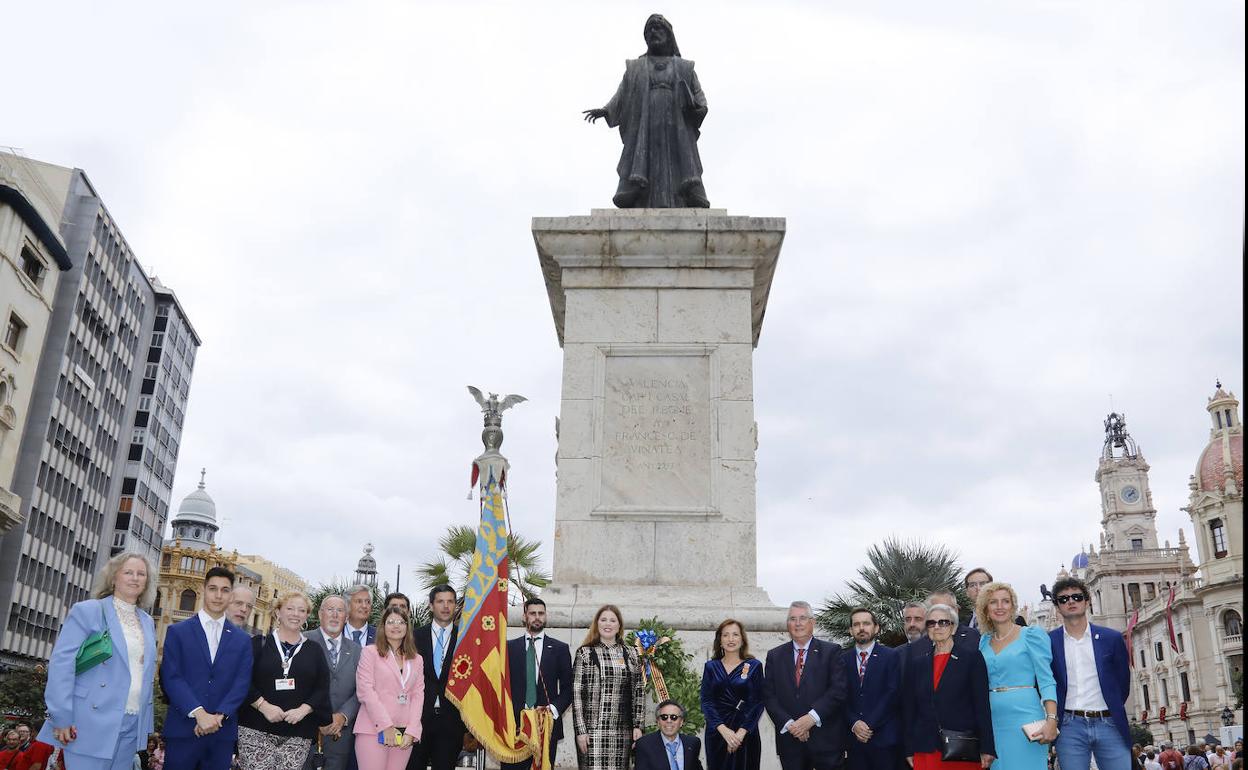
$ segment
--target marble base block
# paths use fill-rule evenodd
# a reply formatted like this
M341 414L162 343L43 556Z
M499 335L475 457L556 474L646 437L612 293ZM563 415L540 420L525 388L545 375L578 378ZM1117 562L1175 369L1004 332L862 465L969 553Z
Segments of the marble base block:
M758 431L753 412L752 362L785 229L784 219L730 216L722 209L593 210L589 216L533 219L533 234L564 359L558 439L553 584L543 593L552 625L584 629L600 604L618 604L630 629L640 618L656 616L680 630L711 630L725 617L737 617L750 629L782 630L785 610L776 607L757 584L755 466Z

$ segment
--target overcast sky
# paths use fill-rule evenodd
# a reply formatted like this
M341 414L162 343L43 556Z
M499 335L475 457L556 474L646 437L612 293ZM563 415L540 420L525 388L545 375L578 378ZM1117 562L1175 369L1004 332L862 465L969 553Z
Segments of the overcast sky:
M391 2L17 3L6 9L0 144L88 173L142 262L177 292L204 341L194 375L173 504L195 488L202 466L223 519L221 543L270 557L314 582L350 575L366 540L390 578L401 563L405 588L448 522L476 523L476 504L465 501L470 461L481 449L479 411L464 385L529 397L505 419L514 528L549 545L553 535L554 463L561 357L530 231L531 217L579 215L611 203L619 134L578 114L609 99L652 11L669 17L684 57L694 60L710 106L700 146L711 204L741 215L787 217L788 229L755 359L760 582L778 604L837 592L871 546L890 534L942 543L1018 585L1025 601L1100 530L1096 468L1111 398L1148 459L1161 539L1177 540L1191 474L1210 431L1204 407L1218 377L1238 394L1243 386L1244 10L1243 2L985 2L700 4Z

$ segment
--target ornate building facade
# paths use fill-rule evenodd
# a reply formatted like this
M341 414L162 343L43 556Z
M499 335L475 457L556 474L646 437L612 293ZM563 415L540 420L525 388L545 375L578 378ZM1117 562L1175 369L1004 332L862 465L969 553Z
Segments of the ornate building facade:
M1150 729L1156 739L1192 744L1207 734L1217 735L1226 709L1230 709L1236 724L1243 724L1243 707L1236 708L1237 688L1242 686L1243 658L1243 479L1242 426L1236 398L1219 384L1206 406L1212 423L1209 442L1197 460L1196 471L1189 480L1189 504L1183 509L1191 519L1198 560L1192 561L1185 531L1179 530L1177 547L1158 543L1147 463L1126 428L1124 416L1111 414L1105 423L1106 437L1096 476L1101 491L1102 529L1100 549L1090 546L1072 559L1069 573L1064 567L1057 577L1073 574L1089 584L1094 622L1130 633L1132 653L1132 692L1128 707L1130 716ZM1060 625L1060 618L1047 600L1035 612L1035 620L1049 629Z
M307 583L293 572L261 556L222 550L217 542L219 526L215 503L206 490L203 473L198 488L183 500L172 522L172 537L164 542L160 561L158 591L153 613L157 628L158 648L162 648L167 626L195 615L201 607L204 576L213 566L222 566L234 572L236 584L251 588L256 596L256 604L247 629L250 633L271 632L273 599L287 590L308 591Z

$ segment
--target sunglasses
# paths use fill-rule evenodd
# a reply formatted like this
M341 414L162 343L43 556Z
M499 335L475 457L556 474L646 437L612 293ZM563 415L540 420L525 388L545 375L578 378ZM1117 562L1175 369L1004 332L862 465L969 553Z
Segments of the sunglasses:
M657 714L657 719L661 721L680 721L683 717L679 714Z
M1071 594L1055 597L1055 600L1059 605L1063 605L1069 602L1084 602L1087 598L1083 593L1076 593L1075 594Z
M927 628L939 627L944 628L955 625L955 622L948 619L932 619L926 621L925 626Z

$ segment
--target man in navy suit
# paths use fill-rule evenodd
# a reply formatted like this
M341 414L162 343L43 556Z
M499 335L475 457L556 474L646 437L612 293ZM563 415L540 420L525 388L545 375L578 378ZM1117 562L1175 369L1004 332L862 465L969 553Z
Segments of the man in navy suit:
M776 747L783 770L830 770L840 765L844 755L844 707L848 690L845 669L839 660L841 649L837 644L812 638L815 626L813 611L808 603L799 601L790 605L786 626L792 641L773 648L767 653L764 684L764 705L776 729Z
M344 595L348 597L348 616L344 631L345 637L359 644L362 648L371 645L375 639L376 628L369 622L373 612L372 590L369 586L358 584L349 589Z
M849 685L845 720L850 770L895 770L900 752L898 724L900 707L898 701L901 653L876 643L879 626L873 612L866 608L854 608L850 616L850 629L855 645L843 651L842 662Z
M553 768L558 743L563 737L562 713L572 704L572 663L568 645L545 634L546 606L541 598L531 597L524 603L525 634L508 642L507 651L512 700L517 727L520 726L521 707L544 706L550 710L555 720L549 750L550 764ZM503 770L527 770L531 765L531 760L515 763L502 763ZM530 679L530 671L535 673Z
M656 714L659 730L643 736L635 745L635 770L704 770L700 760L701 742L697 737L679 734L685 720L685 709L676 701L667 698L656 707Z
M1064 626L1050 632L1053 670L1057 686L1057 705L1061 731L1056 743L1057 756L1063 770L1087 770L1094 754L1098 768L1130 767L1131 737L1125 710L1130 678L1128 655L1123 636L1115 630L1090 623L1088 619L1090 593L1086 584L1075 577L1059 579L1051 590Z
M455 766L462 748L466 729L457 708L444 697L457 640L458 630L453 620L459 608L456 592L452 586L443 584L431 589L428 596L431 623L415 629L413 633L417 650L423 659L424 691L424 705L421 715L422 733L420 742L413 746L406 770L422 770L429 766L436 770L450 770Z
M224 567L213 567L205 574L203 608L194 616L170 626L166 633L160 670L161 682L170 702L163 728L166 750L166 766L182 770L228 770L237 737L237 712L251 686L252 646L248 635L223 617L232 593L234 575Z

